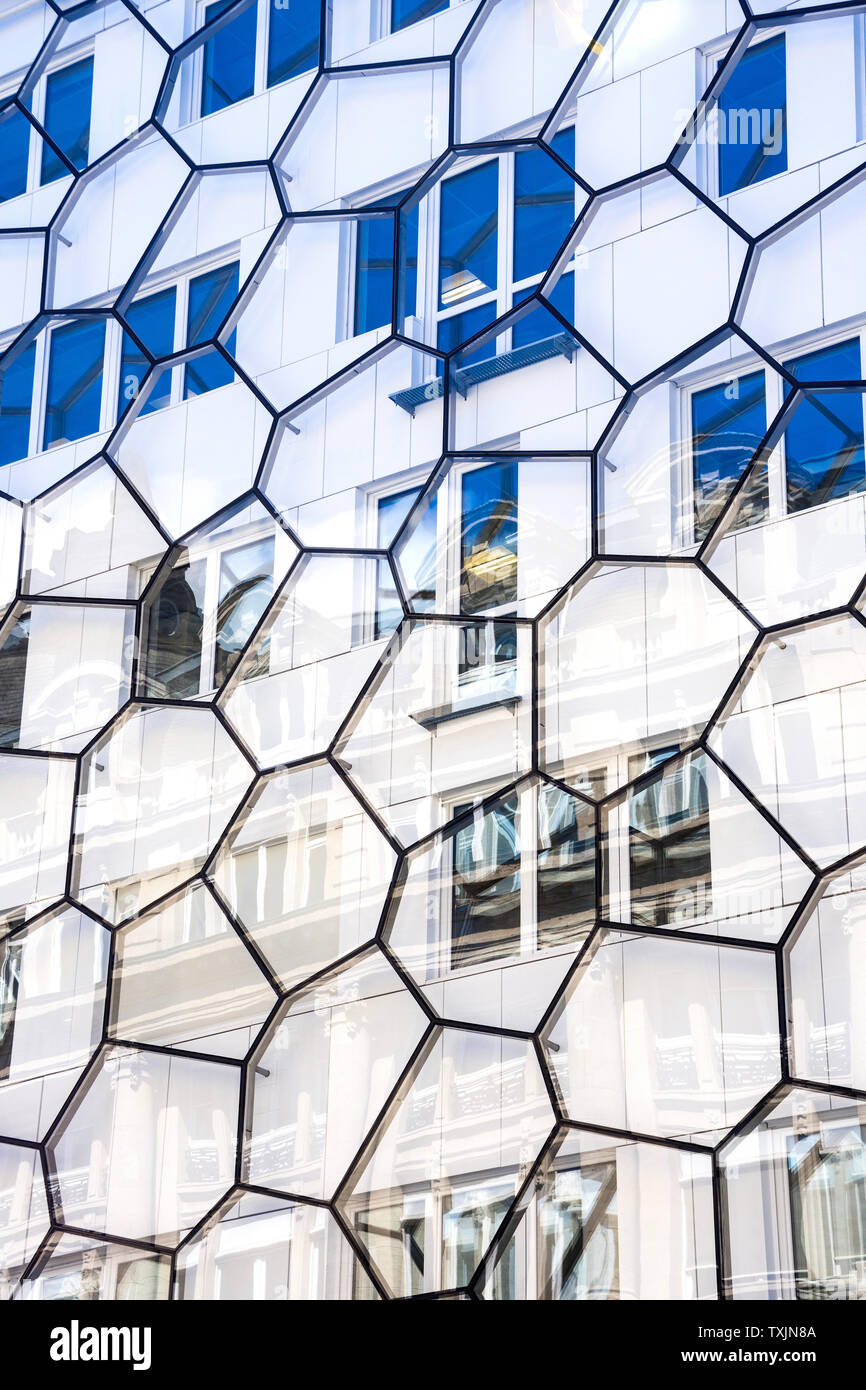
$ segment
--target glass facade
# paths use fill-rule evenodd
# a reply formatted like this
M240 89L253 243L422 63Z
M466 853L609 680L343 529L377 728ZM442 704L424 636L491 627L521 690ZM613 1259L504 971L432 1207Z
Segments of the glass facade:
M18 1300L853 1301L866 1291L866 472L862 118L866 73L863 6L634 0L599 7L595 37L557 0L362 0L74 5L25 0L0 15L0 1294Z

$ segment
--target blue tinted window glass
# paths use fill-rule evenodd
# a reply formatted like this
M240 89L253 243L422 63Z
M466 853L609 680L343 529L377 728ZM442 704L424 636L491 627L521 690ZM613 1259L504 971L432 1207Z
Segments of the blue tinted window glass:
M32 127L20 110L13 110L0 118L0 202L15 197L26 191L30 135Z
M187 346L191 347L214 338L219 327L237 296L239 284L239 264L234 262L195 278L190 282L187 327ZM200 394L233 381L234 374L230 365L218 352L214 351L186 364L184 397ZM236 333L232 332L226 344L229 354L234 350Z
M444 181L441 188L439 293L440 307L447 308L471 296L495 289L497 284L498 214L498 163L493 161Z
M76 320L55 329L50 335L48 376L43 447L79 439L99 430L105 335L105 322L101 319Z
M518 152L515 157L514 262L513 279L517 282L546 271L575 220L575 181L550 156L539 149ZM570 129L557 135L552 144L558 155L571 166L574 160L574 131Z
M391 26L392 32L399 30L425 18L445 10L449 7L449 0L392 0L391 7Z
M379 559L377 566L377 593L373 635L378 638L396 629L403 617L403 611L390 567L385 559ZM376 543L379 548L388 548L420 492L417 487L377 500L377 534Z
M753 457L766 432L765 375L760 371L693 393L691 400L691 417L695 504L695 535L699 540L706 535L737 481ZM755 506L762 510L765 501L755 498Z
M785 431L785 456L788 510L796 511L863 489L866 482L864 455L863 395L857 392L819 392L810 394L800 402ZM861 376L860 344L857 338L805 355L784 364L802 382L859 380Z
M35 352L35 343L32 343L11 362L0 371L0 464L5 464L26 457L28 453Z
M459 344L494 322L496 315L496 304L490 303L464 312L441 321L438 327L438 347L444 351L450 352ZM488 359L496 354L496 338L493 336L480 346L467 353L460 355L457 366L462 368Z
M168 356L173 350L174 344L176 289L172 287L132 303L126 311L126 320L154 357ZM137 396L149 365L147 357L136 345L131 336L124 331L119 389L118 418ZM171 373L167 371L160 374L141 410L142 415L170 403Z
M354 333L359 334L391 323L392 313L393 262L395 227L394 216L359 221L357 228L355 315Z
M491 464L464 474L461 485L461 611L474 614L515 604L517 599L517 471L514 462Z
M47 77L44 127L50 137L77 169L85 169L88 159L91 112L93 58L88 58L52 73ZM41 183L46 184L68 172L62 161L47 142L42 143Z
M354 333L359 334L390 324L392 318L394 229L395 217L359 220L357 234ZM417 206L401 217L401 238L402 290L406 314L414 314L416 305L418 228ZM370 206L393 205L401 195L397 193Z
M417 307L418 222L418 205L400 215L400 241L402 314L411 316L415 315Z
M203 44L201 110L200 114L204 116L220 110L252 94L254 86L257 8L255 3L232 19L220 30ZM205 13L205 22L210 22L226 11L232 0L217 0L208 6Z
M269 18L267 85L270 87L317 66L319 61L320 40L321 0L289 0L287 5L278 6L274 0L269 0Z
M722 196L787 170L786 48L784 35L749 48L736 66L719 99L719 191Z
M512 347L516 349L566 332L564 326L543 306L539 306L515 323L512 330ZM569 322L574 322L574 273L570 272L561 277L546 297Z

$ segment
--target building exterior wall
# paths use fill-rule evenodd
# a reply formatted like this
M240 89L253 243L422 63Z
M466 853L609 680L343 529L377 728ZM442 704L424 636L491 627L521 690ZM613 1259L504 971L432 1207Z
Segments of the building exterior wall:
M866 6L757 0L256 0L0 0L0 1286L9 1297L574 1300L861 1299L866 1291L866 1044L859 986L866 981L866 468L865 419Z

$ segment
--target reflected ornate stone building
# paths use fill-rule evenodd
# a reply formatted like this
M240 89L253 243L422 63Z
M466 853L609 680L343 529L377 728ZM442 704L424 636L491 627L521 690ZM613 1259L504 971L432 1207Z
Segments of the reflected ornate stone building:
M9 0L0 9L0 1288L11 1299L858 1299L866 1296L866 880L866 454L864 450L866 43L863 3L757 0Z

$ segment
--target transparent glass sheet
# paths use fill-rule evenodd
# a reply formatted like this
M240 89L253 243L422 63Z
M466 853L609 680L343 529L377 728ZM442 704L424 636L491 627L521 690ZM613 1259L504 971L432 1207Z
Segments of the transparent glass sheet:
M717 1298L711 1157L707 1154L597 1134L589 1130L567 1130L544 1165L520 1223L482 1286L484 1298L497 1301L697 1300Z
M133 1240L153 1241L165 1246L177 1244L183 1233L197 1223L232 1185L235 1161L240 1070L235 1066L125 1047L105 1049L82 1095L49 1144L49 1163L54 1176L56 1199L65 1224L89 1231L102 1231Z
M218 1221L183 1247L178 1256L174 1297L184 1300L325 1301L378 1297L331 1212L324 1208L257 1194L243 1193L222 1211Z
M866 628L853 618L810 626L767 643L737 701L710 736L711 746L798 842L823 867L852 852L866 833L866 756L861 737L866 696Z
M258 1051L251 1066L251 1124L244 1176L252 1185L323 1199L333 1196L428 1026L426 1017L378 951L298 997L283 1016L268 1046Z
M793 1089L720 1150L725 1241L725 1296L739 1300L859 1300L863 1298L864 1227L863 1175L866 1114L862 1102L822 1093Z
M384 562L364 555L304 555L280 591L267 618L221 699L226 715L263 768L326 750L345 718L352 696L361 693L403 612L395 612L389 588L380 589Z
M601 566L566 595L543 621L540 634L543 656L541 696L545 770L582 789L582 779L613 788L627 779L612 758L618 750L676 750L701 732L735 674L757 630L701 572L688 565Z
M217 1056L242 1054L275 1003L275 994L264 978L257 962L206 887L196 883L168 905L144 915L117 933L112 1024L114 1034L124 1040L170 1046L177 1045Z
M440 1035L383 1128L344 1202L346 1215L390 1292L398 1296L465 1286L474 1275L509 1208L526 1171L551 1127L552 1115L534 1052L521 1041L451 1029Z
M408 845L448 819L449 807L460 801L460 790L493 776L502 782L527 770L531 735L530 630L510 619L453 623L419 622L401 632L401 640L371 686L365 704L336 748L339 760L394 834Z
M441 1016L493 1026L530 1030L536 1027L550 998L595 921L595 811L577 796L546 782L522 782L511 795L470 809L458 807L460 818L454 827L438 833L431 843L411 854L385 929L387 942Z
M130 916L196 874L243 798L252 780L251 767L210 709L140 706L128 713L86 757L75 817L76 851L73 893L84 904L114 923Z
M643 779L622 797L607 805L602 812L604 901L602 915L615 922L648 927L674 927L716 935L769 942L778 940L812 880L806 865L755 807L707 755L699 751L669 763Z
M253 940L284 988L289 988L374 938L396 862L396 855L348 787L328 765L316 764L262 779L214 864L213 876L217 889Z
M579 1123L596 1123L644 1134L714 1141L708 1137L733 1125L751 1109L780 1077L780 1064L775 966L773 953L690 941L634 936L605 931L586 955L545 1035L550 1063L568 1116Z

